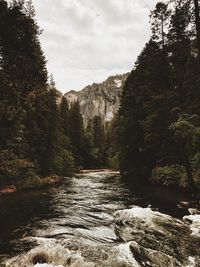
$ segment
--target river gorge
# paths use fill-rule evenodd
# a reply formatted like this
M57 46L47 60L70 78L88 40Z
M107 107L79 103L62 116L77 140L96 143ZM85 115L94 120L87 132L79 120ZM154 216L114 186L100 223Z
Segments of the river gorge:
M117 172L108 171L96 172L90 171L68 179L61 185L55 188L17 193L0 199L0 266L15 267L55 267L69 266L76 267L138 267L144 266L151 267L200 267L200 217L198 207L183 194L156 187L140 188L130 187L120 176Z

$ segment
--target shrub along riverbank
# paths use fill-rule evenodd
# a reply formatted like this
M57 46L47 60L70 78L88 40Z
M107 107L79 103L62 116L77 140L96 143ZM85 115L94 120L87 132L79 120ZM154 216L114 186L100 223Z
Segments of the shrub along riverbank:
M27 179L22 179L17 182L15 181L10 181L10 183L3 185L5 186L0 187L0 196L4 196L15 193L19 191L28 190L34 190L41 189L46 187L58 185L62 183L64 178L63 178L56 175L52 176L41 178L37 176L33 177L27 177Z
M173 188L186 192L190 192L190 184L189 186L187 175L184 166L182 166L177 164L175 165L171 165L160 167L153 168L152 175L149 179L151 183L158 184L162 186ZM200 191L200 171L198 170L193 170L193 174L195 185L196 185L198 190Z

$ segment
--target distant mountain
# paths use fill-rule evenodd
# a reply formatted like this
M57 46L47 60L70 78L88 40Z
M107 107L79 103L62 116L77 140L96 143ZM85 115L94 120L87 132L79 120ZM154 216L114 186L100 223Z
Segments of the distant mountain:
M122 92L122 88L126 79L129 74L124 74L122 75L118 75L109 77L108 79L103 82L99 84L95 83L86 87L82 91L77 91L71 90L73 91L68 92L64 95L67 99L70 104L75 101L79 101L84 122L85 126L89 120L95 116L100 116L104 123L112 120L119 108L121 92Z

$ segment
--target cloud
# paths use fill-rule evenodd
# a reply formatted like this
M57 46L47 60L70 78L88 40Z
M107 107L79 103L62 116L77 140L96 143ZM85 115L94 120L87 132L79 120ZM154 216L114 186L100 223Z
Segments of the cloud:
M44 31L41 37L41 41L48 63L48 70L53 73L56 82L57 88L63 92L68 91L72 89L79 90L89 84L102 81L110 75L120 74L131 70L138 55L150 36L149 23L149 11L155 6L156 0L59 0L33 0L36 10L36 15L39 25Z

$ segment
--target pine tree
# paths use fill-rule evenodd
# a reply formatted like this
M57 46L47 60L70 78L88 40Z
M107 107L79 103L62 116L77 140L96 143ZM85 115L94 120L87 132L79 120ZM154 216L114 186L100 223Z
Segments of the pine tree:
M21 102L20 93L16 85L10 81L10 74L7 70L8 66L7 61L7 55L5 52L7 44L5 40L5 29L6 29L10 11L5 1L1 1L0 4L0 100L1 98L0 107L0 123L1 127L0 136L0 147L5 149L6 148L18 150L20 141L22 144L23 132L23 126L24 110L22 106L21 107Z
M93 147L95 151L96 163L96 167L100 167L105 166L105 132L104 127L101 118L102 117L96 116L92 119L92 133Z
M165 93L169 83L169 69L166 55L155 42L151 40L138 58L135 68L126 80L122 96L120 112L120 120L121 124L120 137L120 168L122 173L127 174L133 174L133 178L143 178L148 176L152 168L161 157L160 152L162 144L162 139L164 135L164 130L166 126L166 105L167 98Z
M117 113L113 119L113 120L106 125L105 130L105 147L104 160L107 166L110 168L117 170L119 170L119 149L120 151L119 144L119 133L120 125L119 116Z
M127 174L138 182L138 178L143 177L147 178L151 175L152 169L156 169L164 166L178 164L185 168L185 173L188 178L188 184L195 192L196 188L193 177L194 171L191 164L193 157L200 152L198 143L199 141L199 128L192 124L189 118L195 118L200 126L199 116L200 112L199 104L200 100L199 85L199 62L196 56L192 15L194 11L194 6L192 6L192 1L185 0L181 1L177 0L172 0L170 4L158 3L151 16L152 22L152 38L139 56L134 69L130 74L125 83L123 90L119 115L120 123L120 167L122 174ZM162 183L168 183L167 177L162 178ZM187 117L183 117L183 111L188 112Z
M0 113L1 135L1 156L5 154L7 156L0 159L8 159L7 165L16 170L13 174L15 173L19 178L23 178L27 169L34 168L34 164L28 162L31 160L30 154L33 149L28 141L27 136L28 128L27 126L29 107L33 105L28 101L34 93L36 89L46 86L46 76L45 61L40 46L38 37L39 31L34 18L24 12L24 1L14 1L11 6L8 6L5 1L0 1L0 72L1 86L0 90L1 96Z
M196 115L183 114L178 118L179 119L169 126L171 131L172 131L174 139L178 146L176 153L178 153L182 164L184 166L187 176L189 188L192 192L198 192L198 190L194 180L192 167L191 164L191 156L193 156L195 152L198 152L198 148L200 139L200 118Z
M37 24L35 21L34 17L27 16L24 12L24 7L22 3L14 2L12 6L8 9L8 13L4 21L6 27L1 28L1 36L3 58L2 59L2 64L5 71L8 75L9 82L16 87L18 91L21 95L21 100L24 102L28 94L38 89L45 87L47 84L47 80L46 61L41 48L39 40L39 36L40 32Z
M73 153L75 156L76 165L78 166L82 166L83 162L83 153L84 135L83 120L81 115L79 102L75 102L71 105L69 118L70 134L70 138L72 143L72 147Z
M64 134L67 136L69 136L69 131L70 133L69 126L69 105L66 98L64 97L63 96L61 101L60 108L61 123L63 130Z
M7 107L3 109L1 117L2 121L4 137L3 142L5 146L10 147L6 144L14 143L15 147L17 146L15 153L19 154L19 150L21 155L39 164L40 173L44 174L49 173L51 168L55 152L53 139L55 138L56 124L56 109L55 96L53 96L52 91L48 91L47 78L46 61L41 48L39 40L40 31L34 17L34 12L31 1L14 1L8 8L5 3L1 1L4 12L1 13L0 22L4 27L0 27L1 75L3 80L2 87L2 95ZM6 123L5 118L9 112L8 123ZM10 132L10 138L6 133ZM18 143L20 143L21 148L18 147Z
M184 108L184 104L186 99L186 90L187 90L184 86L184 77L186 73L186 64L190 55L191 48L191 44L189 36L190 12L190 8L187 2L182 4L182 2L176 5L174 10L171 15L170 25L169 29L168 38L168 47L167 49L169 54L169 58L171 69L171 84L172 96L175 98L171 101L175 101L177 106Z
M169 19L170 13L168 9L168 4L166 4L162 2L158 2L154 10L151 14L150 19L151 17L151 19L152 39L160 44L164 50L166 43L166 39Z

